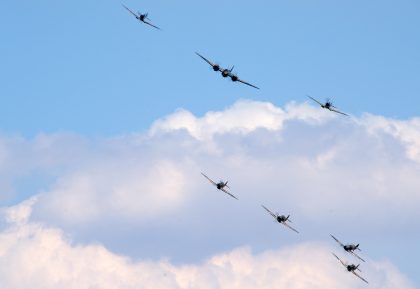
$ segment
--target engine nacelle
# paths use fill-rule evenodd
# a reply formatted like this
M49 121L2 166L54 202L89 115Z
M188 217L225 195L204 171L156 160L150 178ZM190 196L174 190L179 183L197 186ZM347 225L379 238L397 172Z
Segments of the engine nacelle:
M213 70L215 71L219 71L220 70L220 66L218 65L213 65Z
M238 81L238 77L236 75L232 75L231 78L232 81L234 82Z

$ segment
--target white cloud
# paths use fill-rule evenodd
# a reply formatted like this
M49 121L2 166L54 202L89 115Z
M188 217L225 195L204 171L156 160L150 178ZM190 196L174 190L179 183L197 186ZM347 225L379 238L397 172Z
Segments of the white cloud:
M287 288L300 288L332 282L330 287L361 286L347 273L338 281L329 277L344 272L336 270L336 264L323 267L319 260L330 259L328 248L314 244L255 255L244 249L232 250L244 244L258 249L277 246L277 237L281 236L281 242L296 241L296 236L275 226L259 205L263 203L273 210L291 214L296 228L304 234L304 240L319 239L310 235L318 233L326 236L334 230L339 230L369 246L374 249L378 238L384 238L381 243L393 242L387 237L414 240L418 239L419 212L420 162L420 127L417 119L403 121L368 115L360 118L345 118L305 104L291 104L282 109L265 102L240 101L223 111L209 112L201 118L182 110L157 121L148 132L105 139L96 139L66 134L42 134L31 140L18 137L0 137L0 193L15 191L22 192L16 185L35 172L48 177L36 197L19 206L4 209L7 222L15 224L0 234L2 276L11 283L0 283L0 288L24 288L30 283L11 274L17 268L26 268L23 272L41 284L32 288L55 288L62 284L82 288L131 288L136 285L154 283L171 288L247 288L248 284L264 288L277 284ZM98 245L74 245L65 238L63 232L50 226L65 229L77 236L78 230L90 233L83 240L110 243L103 240L97 227L105 227L111 238L134 240L111 246L121 252L129 244L135 243L142 252L151 251L150 256L169 256L183 261L217 255L201 265L178 266L165 262L134 262L112 253ZM405 279L388 261L374 263L368 269L369 280L386 288L407 288ZM215 180L228 179L233 192L241 200L235 201L216 190L199 174L202 170ZM404 245L397 248L391 246L382 254L406 252L411 249ZM311 278L294 283L296 272L306 272ZM92 275L102 276L110 285L91 280L84 271ZM310 269L319 265L329 274L315 274ZM49 283L42 283L50 276L58 276ZM38 257L42 266L34 265L32 261ZM306 266L303 256L311 252ZM50 248L57 248L44 254L37 253ZM108 273L118 270L114 280ZM87 259L97 260L98 265L89 263ZM113 237L115 229L122 235ZM289 267L288 274L279 274ZM267 237L269 231L276 237ZM162 271L168 275L162 280ZM230 253L216 254L222 250ZM289 260L298 260L297 265Z
M408 157L413 160L420 163L420 118L414 118L410 120L406 121L397 120L391 119L387 119L383 117L379 116L375 116L367 114L360 122L361 124L365 126L368 131L373 134L379 134L378 138L382 134L388 134L392 136L402 142L406 147L406 152Z
M10 223L8 228L0 233L0 288L15 289L94 289L120 288L187 289L198 288L217 289L227 288L231 289L282 288L286 289L347 288L365 288L365 284L347 272L330 253L331 248L319 243L309 243L253 254L249 248L239 248L214 256L199 264L175 265L166 260L156 261L134 261L127 257L118 255L97 244L85 245L73 244L60 230L32 222L23 223L18 221L17 223ZM363 274L370 282L369 288L412 289L413 285L389 262L378 262L370 260L364 266ZM27 210L29 204L25 203L16 207L14 212L9 211L9 220L13 219L15 212Z
M373 116L358 118L346 118L306 104L289 104L283 110L269 102L239 101L224 111L210 112L199 118L184 109L157 121L146 134L127 135L109 139L92 139L66 134L40 135L32 140L14 137L0 139L0 170L9 184L3 184L4 191L22 177L37 170L49 176L35 208L35 215L58 223L81 224L100 222L105 219L116 219L139 223L176 214L186 215L195 207L200 208L203 197L208 207L216 206L219 200L198 193L203 191L214 192L198 173L205 170L214 179L229 178L234 191L243 202L283 204L284 208L309 219L314 213L321 219L330 218L331 207L335 210L336 218L342 220L362 214L377 225L385 220L390 222L396 213L407 227L420 215L417 209L420 199L418 192L420 165L419 157L420 129L418 120L400 121ZM357 212L348 208L349 203L359 208ZM261 192L255 197L254 191Z
M237 102L232 106L223 111L217 112L207 112L204 117L198 118L188 111L184 110L179 110L175 113L157 121L153 125L150 131L151 135L164 132L169 132L177 130L186 130L190 135L199 140L209 140L216 134L222 134L233 133L246 134L261 128L269 130L278 130L282 129L284 122L288 120L304 120L309 123L314 122L322 122L332 118L332 115L306 105L297 105L294 103L287 105L285 109L277 107L270 103L244 100Z

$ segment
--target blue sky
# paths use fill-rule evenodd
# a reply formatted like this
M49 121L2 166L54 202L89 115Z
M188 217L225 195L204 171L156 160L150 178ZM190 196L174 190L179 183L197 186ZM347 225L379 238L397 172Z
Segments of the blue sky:
M152 20L162 27L163 31L156 31L138 23L123 9L118 1L71 1L67 2L45 1L6 1L0 5L4 14L0 22L2 39L0 76L2 80L0 118L2 132L23 134L31 136L39 132L68 131L102 135L109 135L146 129L156 118L182 107L200 115L211 109L220 109L240 98L270 101L277 104L283 104L293 100L304 101L307 93L323 99L331 97L340 108L356 115L366 112L399 118L408 118L416 115L419 104L418 92L420 88L419 56L420 40L418 33L420 4L416 1L281 1L214 1L207 3L192 1L129 1L124 3L134 10L148 11ZM236 65L237 73L243 78L261 87L261 92L225 81L213 72L195 55L194 50L225 66Z
M41 1L11 1L1 3L0 32L2 36L0 75L0 216L0 269L0 279L11 289L57 288L57 284L45 282L53 271L45 270L46 277L26 286L10 264L29 264L41 257L25 253L36 248L63 280L73 275L57 259L76 265L88 253L93 263L83 263L105 281L111 276L96 264L119 263L121 255L132 259L115 271L116 283L98 285L81 273L77 289L117 288L125 277L147 263L166 271L168 266L159 260L169 260L172 274L198 280L219 265L208 258L226 258L234 263L237 257L253 259L254 268L268 266L266 277L280 264L272 264L266 253L285 258L280 268L294 268L305 263L300 254L317 263L322 282L316 283L312 278L285 282L289 289L338 287L359 288L365 285L336 270L334 259L330 268L330 251L340 252L328 234L335 234L344 241L362 243L363 254L368 260L363 269L374 288L414 288L420 284L417 262L419 251L411 249L420 242L419 220L420 125L418 108L420 104L420 36L418 32L420 5L418 1L178 1L128 1L122 2L135 11L148 12L153 23L161 27L161 32L140 23L116 1ZM296 236L277 227L259 206L261 202L277 211L292 213L294 224L304 234ZM196 51L224 67L235 65L235 71L242 79L259 86L259 90L224 79L195 55ZM234 203L212 188L200 175L201 170L216 179L227 177L241 202ZM330 97L340 109L355 117L346 118L323 111L307 100L306 93L322 100ZM179 287L153 282L148 288L190 288L172 280ZM180 264L190 264L201 273L196 275L184 272ZM247 277L232 273L232 280L265 279L255 274ZM232 289L216 271L210 279ZM137 288L144 280L137 280L123 288ZM14 249L6 250L10 238L16 241ZM103 261L102 249L111 257ZM244 246L250 248L251 253L241 251ZM310 268L302 267L304 272L312 272Z

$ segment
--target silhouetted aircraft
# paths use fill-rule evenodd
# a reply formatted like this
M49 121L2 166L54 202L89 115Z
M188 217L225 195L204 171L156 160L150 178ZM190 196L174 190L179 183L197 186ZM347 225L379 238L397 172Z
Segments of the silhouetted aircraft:
M213 70L217 72L221 72L221 74L224 78L229 77L230 77L233 82L240 82L247 85L257 89L259 89L259 88L241 79L235 74L232 73L234 66L231 66L233 67L229 69L221 68L220 65L213 63L198 53L196 52L197 55L205 61L211 66L212 66Z
M201 173L207 180L215 186L217 187L217 189L222 191L232 197L238 200L238 198L226 190L225 187L230 189L228 185L227 186L228 182L227 180L226 182L220 181L217 183L212 180L207 176L203 173Z
M332 253L340 262L347 270L347 271L352 273L359 278L365 282L368 283L368 281L366 280L358 274L357 275L356 271L357 269L360 273L362 271L358 268L360 265L359 263L357 266L353 264L348 264L342 261L338 256L333 253Z
M348 116L347 114L342 112L338 110L337 111L337 107L333 106L332 102L328 99L327 100L325 103L322 103L314 98L308 95L306 96L311 99L320 105L321 107L329 110L343 115Z
M300 233L297 230L290 226L287 222L291 222L291 220L289 220L290 215L287 216L287 217L283 215L279 215L278 213L275 214L272 212L267 208L263 205L261 206L278 222L284 225L290 229L296 232L296 233Z
M151 20L148 17L148 13L142 14L139 12L135 13L123 4L120 4L133 15L135 16L135 18L142 22L151 26L157 29L161 29L160 28L154 25L147 21L147 20Z
M354 252L356 250L362 251L359 249L359 245L361 244L353 245L355 244L347 244L345 245L342 243L336 238L332 235L330 235L345 251L350 253L360 260L364 262L366 261L363 259Z

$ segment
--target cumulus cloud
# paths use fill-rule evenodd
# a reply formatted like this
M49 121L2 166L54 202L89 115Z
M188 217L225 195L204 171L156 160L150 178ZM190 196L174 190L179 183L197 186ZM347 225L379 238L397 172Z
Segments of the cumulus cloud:
M244 100L237 102L232 106L223 111L215 112L208 112L201 118L194 116L191 112L180 109L175 113L155 122L150 130L150 134L154 135L158 133L170 132L176 130L185 130L193 137L200 140L209 140L216 134L222 134L233 133L246 134L261 128L269 130L280 130L287 120L304 120L309 123L320 122L333 118L331 114L321 113L317 110L306 105L297 105L294 103L287 105L285 109L277 107L270 103Z
M280 288L291 289L322 288L365 288L365 284L347 272L332 256L329 247L318 243L309 243L277 249L255 254L247 247L237 248L225 253L220 253L198 264L176 265L167 260L153 261L134 260L111 252L99 244L82 245L73 243L61 230L33 222L22 222L16 215L28 216L25 212L32 206L26 202L9 210L6 214L10 225L0 233L0 288L15 289L51 289L55 288L70 289L145 288L186 289L199 288L218 289L227 288L231 289ZM363 273L370 282L370 288L409 289L414 288L403 274L387 261L377 262L370 260L363 268Z
M305 240L319 240L335 231L341 237L359 241L372 252L377 246L379 238L387 251L377 255L398 254L409 249L403 241L419 239L418 227L420 196L419 120L396 120L370 115L348 118L305 104L291 103L282 108L269 103L242 100L222 111L210 112L200 117L181 109L155 122L148 131L109 138L92 138L68 134L43 134L31 139L4 136L0 138L0 191L23 192L16 184L35 173L44 180L41 188L30 195L36 194L36 201L28 201L29 206L10 209L9 222L39 224L60 228L80 242L102 242L116 252L153 258L166 256L182 262L200 260L247 244L261 254L267 249ZM290 214L295 226L302 234L295 236L275 225L260 206L262 204L279 213ZM229 180L232 192L240 198L237 202L212 187L199 173L204 172L216 181L220 179ZM404 245L397 249L392 249L390 235ZM24 193L22 200L31 198Z

